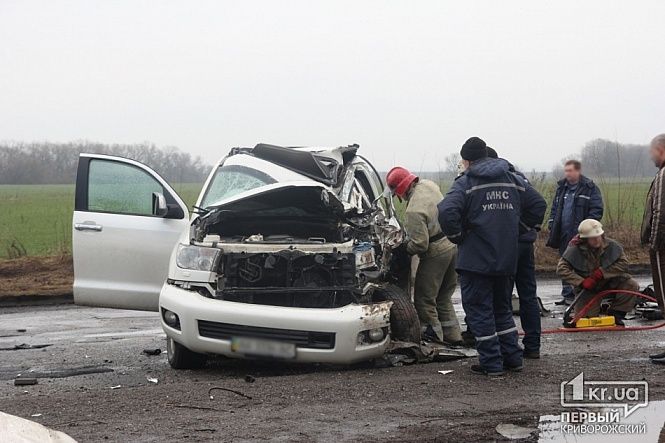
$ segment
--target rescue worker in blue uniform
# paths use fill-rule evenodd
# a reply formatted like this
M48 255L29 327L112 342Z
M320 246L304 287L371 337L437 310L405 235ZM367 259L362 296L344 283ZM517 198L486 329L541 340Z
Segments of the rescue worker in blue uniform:
M465 173L458 177L442 202L438 205L441 228L450 241L458 244L457 270L460 277L463 306L469 326L475 337L480 364L470 367L474 373L492 376L502 376L506 370L519 371L523 370L523 354L518 342L518 331L512 316L511 295L517 263L520 222L532 228L540 223L534 203L541 198L526 181L510 171L510 165L505 159L488 159L486 142L477 137L473 137L466 141L461 150L461 156L467 167Z
M537 238L537 233L540 229L540 223L532 228L527 227L524 223L521 223L521 230L518 242L518 251L517 268L514 280L519 300L519 313L521 326L524 331L522 343L524 349L523 356L530 359L540 359L541 335L541 318L540 307L537 295L537 286L535 270L534 244ZM541 223L544 218L547 207L546 201L539 195L540 199L534 199L534 209ZM516 174L528 183L528 179L510 164L510 171ZM498 153L492 148L488 146L488 157L498 159Z

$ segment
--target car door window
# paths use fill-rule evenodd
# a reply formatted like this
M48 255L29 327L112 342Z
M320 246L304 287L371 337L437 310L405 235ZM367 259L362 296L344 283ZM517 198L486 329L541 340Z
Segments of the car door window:
M88 187L88 198L87 207L88 211L152 216L152 192L165 193L163 186L153 177L141 169L128 164L100 159L92 159L89 166Z

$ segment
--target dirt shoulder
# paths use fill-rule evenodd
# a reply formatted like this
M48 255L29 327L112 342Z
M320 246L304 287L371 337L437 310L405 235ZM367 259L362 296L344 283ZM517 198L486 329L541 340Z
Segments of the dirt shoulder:
M26 257L10 260L0 260L0 298L27 296L64 296L72 294L73 276L73 264L71 255L65 256L37 257Z
M0 260L0 298L13 297L46 296L71 296L74 277L72 255L62 256L26 257L9 260ZM648 252L640 246L632 231L617 232L614 238L624 245L629 260L634 274L643 274L649 271L649 259ZM559 257L557 251L545 246L547 233L542 232L535 245L535 251L537 272L542 276L554 276Z

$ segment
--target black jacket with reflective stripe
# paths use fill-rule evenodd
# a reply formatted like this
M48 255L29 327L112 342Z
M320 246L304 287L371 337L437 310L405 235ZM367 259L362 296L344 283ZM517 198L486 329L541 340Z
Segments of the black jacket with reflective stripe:
M525 180L510 171L510 164L502 159L493 159L487 158L472 164L466 172L456 180L444 199L438 206L440 226L450 241L458 244L457 270L491 275L515 275L517 259L517 245L520 233L520 220L531 229L542 222L542 213L537 207L542 198Z

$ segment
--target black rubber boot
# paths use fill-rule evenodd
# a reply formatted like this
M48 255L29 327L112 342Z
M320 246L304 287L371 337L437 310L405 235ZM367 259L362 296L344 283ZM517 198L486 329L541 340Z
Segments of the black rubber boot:
M421 335L423 340L427 342L433 343L444 344L444 342L440 339L439 338L436 333L433 329L431 325L427 325L427 326Z
M524 358L529 359L540 359L540 352L538 351L524 351L523 356Z
M474 374L483 375L490 377L499 377L505 375L505 370L503 371L488 371L480 365L472 365L470 369Z
M610 315L614 316L615 320L615 324L618 326L624 327L626 325L625 324L624 320L626 316L626 312L611 310L611 309L607 311L608 315Z
M471 348L475 348L475 338L472 333L468 330L462 332L462 336L465 348L466 347Z

